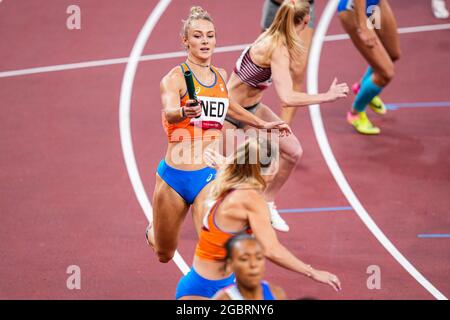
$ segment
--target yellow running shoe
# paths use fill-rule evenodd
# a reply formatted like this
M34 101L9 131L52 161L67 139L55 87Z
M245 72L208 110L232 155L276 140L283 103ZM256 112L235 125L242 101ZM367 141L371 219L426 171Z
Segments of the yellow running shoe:
M355 115L353 114L349 111L347 114L347 122L354 126L354 127L358 133L369 135L376 135L380 133L380 129L372 124L368 118L365 112L359 112L359 113Z
M371 101L369 105L374 112L380 115L382 115L386 114L387 110L383 102L379 96L375 96Z
M371 101L369 104L369 105L374 112L380 115L382 115L386 114L387 110L383 102L379 96L375 96ZM352 90L355 95L357 95L360 89L360 83L356 83L352 86Z

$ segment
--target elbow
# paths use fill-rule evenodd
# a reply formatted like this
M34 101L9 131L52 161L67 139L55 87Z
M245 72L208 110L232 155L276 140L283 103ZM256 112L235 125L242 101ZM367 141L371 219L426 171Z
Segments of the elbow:
M275 253L268 250L266 250L265 255L264 253L265 258L271 261L274 261L275 259Z
M292 104L291 98L290 100L289 97L283 96L282 97L281 95L280 99L283 107L286 107Z
M236 113L233 108L229 107L227 111L226 116L234 118L236 115Z
M176 124L176 121L170 117L165 117L165 118L167 122L167 123L172 124Z
M170 124L175 124L176 122L173 116L172 117L169 113L165 112L164 113L164 119Z
M264 252L265 257L271 261L276 261L280 259L280 258L279 252L281 252L281 250L275 246L271 247L266 247L265 250L265 254Z
M272 262L276 264L277 264L278 260L279 262L281 258L276 252L266 252L265 255L266 258Z
M295 105L296 103L293 98L292 95L288 94L282 94L284 95L280 95L280 99L283 106L283 107Z

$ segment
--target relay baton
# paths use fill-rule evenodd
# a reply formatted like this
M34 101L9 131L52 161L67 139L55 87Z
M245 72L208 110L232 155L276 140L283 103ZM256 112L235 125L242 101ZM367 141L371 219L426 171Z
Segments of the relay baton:
M189 70L184 72L184 76L186 84L189 97L192 100L196 100L197 102L197 97L195 92L195 88L193 79L193 75L191 71ZM191 104L191 106L197 106L198 104L198 102L194 104Z

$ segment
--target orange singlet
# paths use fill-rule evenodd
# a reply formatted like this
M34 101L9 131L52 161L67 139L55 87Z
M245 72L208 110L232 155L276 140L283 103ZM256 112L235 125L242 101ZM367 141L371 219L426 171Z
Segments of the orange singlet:
M170 142L177 142L185 140L206 139L215 139L221 135L221 129L226 116L229 104L228 93L225 82L216 68L211 66L210 69L215 75L215 81L210 87L203 84L193 75L194 84L197 97L201 102L202 110L202 114L199 118L193 119L188 118L178 123L170 124L166 119L163 112L162 120L163 126ZM185 106L189 97L187 91L180 99L180 107ZM183 73L191 68L185 63L180 65Z
M234 233L222 231L217 225L215 221L215 215L219 206L224 200L233 190L229 190L225 195L218 199L205 218L205 221L207 218L207 226L205 222L200 234L199 241L196 247L195 254L198 257L205 260L216 261L224 261L226 254L225 244L228 240L230 238L239 232ZM253 234L249 226L240 232L244 231L249 234Z

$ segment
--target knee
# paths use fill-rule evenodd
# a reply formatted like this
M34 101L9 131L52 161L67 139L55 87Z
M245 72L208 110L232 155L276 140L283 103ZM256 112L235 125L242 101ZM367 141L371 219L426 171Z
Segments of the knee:
M295 163L297 163L301 158L303 154L303 150L299 142L293 155L293 156L295 160Z
M391 82L395 75L395 69L393 65L387 69L385 74L384 75L385 79L387 83Z
M395 75L395 69L393 63L392 65L388 67L381 71L378 75L378 80L379 84L384 87L385 86L391 82Z
M401 50L397 50L399 51L396 51L391 54L391 58L393 62L394 62L398 61L401 57L402 53L401 54Z
M174 251L167 251L157 250L156 253L158 258L161 263L167 263L172 260L172 259L174 255Z
M291 143L290 141L289 144L289 148L285 149L281 151L281 156L291 164L294 165L299 161L303 154L303 150L298 139L294 137L294 138Z

